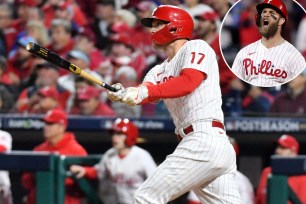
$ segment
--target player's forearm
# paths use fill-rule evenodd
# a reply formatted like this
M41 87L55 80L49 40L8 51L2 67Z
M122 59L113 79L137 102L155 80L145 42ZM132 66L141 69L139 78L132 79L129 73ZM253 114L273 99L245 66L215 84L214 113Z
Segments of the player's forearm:
M189 94L195 90L202 82L202 81L206 79L206 74L200 71L193 69L184 69L179 76L172 79L163 83L162 83L155 85L147 85L149 97L148 98L149 100L153 99L162 98L175 98L185 96Z

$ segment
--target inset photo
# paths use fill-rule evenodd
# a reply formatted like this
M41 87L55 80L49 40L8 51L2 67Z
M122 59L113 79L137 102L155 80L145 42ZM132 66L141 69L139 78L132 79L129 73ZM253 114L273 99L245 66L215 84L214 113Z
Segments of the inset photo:
M241 0L234 5L227 14L224 19L221 26L220 44L223 57L233 73L242 80L254 86L267 87L272 87L281 85L290 81L299 75L306 67L305 56L306 58L306 16L304 8L298 3L292 0Z

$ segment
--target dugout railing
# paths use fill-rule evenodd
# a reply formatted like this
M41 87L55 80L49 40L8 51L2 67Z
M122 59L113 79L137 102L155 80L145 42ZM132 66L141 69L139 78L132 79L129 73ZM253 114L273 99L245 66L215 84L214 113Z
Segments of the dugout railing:
M85 179L75 179L74 176L68 173L69 165L76 164L87 166L92 166L100 161L102 155L90 155L86 157L68 157L56 154L51 154L47 152L18 151L17 151L11 151L13 152L3 153L0 154L0 170L30 172L35 173L36 197L37 204L64 204L65 190L65 181L66 177L72 177L83 192L88 203L97 204L102 204L98 196L94 187Z
M291 201L292 204L302 204L302 203L295 193L291 188L288 183L288 176L306 175L306 155L300 155L294 158L290 157L282 157L274 155L271 158L272 175L268 179L267 204L287 204L288 201Z

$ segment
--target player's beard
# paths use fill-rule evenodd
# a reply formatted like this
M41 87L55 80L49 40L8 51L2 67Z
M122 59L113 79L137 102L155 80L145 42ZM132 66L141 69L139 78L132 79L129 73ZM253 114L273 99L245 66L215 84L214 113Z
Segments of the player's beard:
M262 36L268 39L272 37L277 33L278 29L278 24L280 19L279 18L276 22L272 23L271 23L267 26L263 26L263 22L261 21L260 20L259 32Z

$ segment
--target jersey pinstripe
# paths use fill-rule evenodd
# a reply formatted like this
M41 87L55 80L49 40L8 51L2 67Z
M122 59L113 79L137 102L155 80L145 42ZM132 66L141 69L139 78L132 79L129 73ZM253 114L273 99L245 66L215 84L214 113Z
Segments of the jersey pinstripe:
M235 182L236 162L236 158L234 150L227 137L224 129L213 125L212 120L218 120L223 122L223 113L221 109L222 102L219 81L219 72L215 53L207 43L201 40L192 40L185 43L170 61L166 60L160 65L153 67L144 78L144 82L150 82L154 84L163 83L179 75L182 69L189 68L196 69L206 74L207 78L191 93L185 96L174 98L163 99L172 117L176 128L175 131L182 139L173 153L167 156L166 160L160 164L154 173L139 187L134 196L134 204L165 204L187 192L193 190L203 203L209 203L220 204L218 203L236 204L240 204L240 198L237 186ZM192 125L192 132L185 133L184 128Z
M177 135L179 129L188 125L195 121L202 120L210 120L215 119L223 122L223 113L221 109L222 102L221 97L221 93L219 83L219 71L215 53L211 47L204 41L200 40L193 40L185 43L183 46L170 62L166 60L161 64L154 67L148 72L144 79L144 82L150 82L154 84L162 83L175 77L179 76L182 69L187 68L192 68L200 71L206 73L207 79L203 81L197 89L188 95L173 99L164 99L164 102L168 109L174 121L176 127L175 131Z
M261 43L261 39L240 50L235 59L232 67L232 71L241 79L253 85L265 87L270 87L280 85L284 83L288 82L293 79L303 71L306 67L305 59L302 55L293 45L286 41L278 46L271 48L267 48Z

